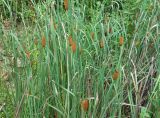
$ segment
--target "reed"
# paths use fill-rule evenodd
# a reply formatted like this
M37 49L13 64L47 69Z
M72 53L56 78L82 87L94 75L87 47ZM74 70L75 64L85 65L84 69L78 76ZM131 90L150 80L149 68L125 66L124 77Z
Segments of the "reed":
M78 1L64 0L64 3L58 5L54 8L49 6L50 0L46 0L46 2L38 3L31 2L36 14L35 20L33 24L25 19L25 9L22 8L21 16L22 22L19 29L13 26L7 32L4 27L2 30L7 33L0 35L0 41L3 45L6 54L3 59L8 60L11 55L12 61L3 61L11 70L10 82L14 84L14 89L10 91L14 102L13 117L28 118L52 117L57 118L96 117L102 118L107 117L154 117L158 116L160 105L158 104L159 96L159 82L160 78L159 73L160 68L159 47L160 40L159 35L159 23L157 18L160 10L158 0L151 1L147 2L144 0L133 3L131 0L125 3L121 2L121 4L103 0L101 2L89 1ZM2 0L3 5L10 9L12 8L10 3ZM112 12L105 11L116 4L121 5L123 10L116 6L111 9ZM7 116L5 109L2 109L3 113ZM86 6L86 2L89 7Z

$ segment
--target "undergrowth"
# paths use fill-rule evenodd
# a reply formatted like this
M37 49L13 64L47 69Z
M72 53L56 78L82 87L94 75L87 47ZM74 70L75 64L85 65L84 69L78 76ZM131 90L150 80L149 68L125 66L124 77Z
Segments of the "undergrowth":
M137 0L135 3L130 0L126 1L108 1L103 0L96 2L92 0L90 2L84 1L77 1L61 2L56 3L49 0L36 3L32 1L31 3L33 10L31 10L31 16L26 17L26 7L21 7L19 22L12 17L12 6L4 0L1 2L11 14L7 21L2 18L2 36L3 51L1 54L3 58L3 62L9 67L6 71L10 73L9 80L14 83L14 90L9 90L12 92L13 110L14 117L18 117L23 118L27 117L31 118L48 117L53 118L62 117L66 118L92 117L96 118L113 117L122 117L143 118L158 117L160 108L159 85L160 78L159 73L160 67L159 48L160 36L159 26L160 10L159 6L160 4L158 0ZM5 111L5 106L2 108L3 113L8 114Z

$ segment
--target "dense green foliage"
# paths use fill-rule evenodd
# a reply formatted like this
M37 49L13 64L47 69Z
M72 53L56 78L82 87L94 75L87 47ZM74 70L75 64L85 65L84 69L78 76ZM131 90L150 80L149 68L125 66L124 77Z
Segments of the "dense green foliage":
M14 106L13 105L12 96L10 92L8 90L10 89L6 89L9 87L7 87L5 82L1 81L2 80L0 77L0 106L4 109L0 109L0 118L2 118L9 117L7 118L13 117L13 112Z
M4 50L0 52L2 61L6 67L6 72L10 73L8 77L10 84L14 84L14 90L7 89L6 85L0 87L3 97L0 96L0 105L4 103L9 104L6 108L4 105L0 112L0 116L6 117L9 113L13 117L26 118L42 118L40 117L53 118L62 117L67 118L92 117L96 118L113 117L130 117L134 118L138 117L143 118L158 117L160 113L159 111L160 107L160 62L159 54L160 50L160 26L159 22L160 16L160 4L158 0L139 0L135 1L131 0L98 0L74 0L76 1L69 0L68 9L66 10L62 0L55 2L52 0L38 0L34 2L33 0L2 0L0 3L2 27L0 37L0 42ZM89 100L89 105L88 109L83 107L82 100Z

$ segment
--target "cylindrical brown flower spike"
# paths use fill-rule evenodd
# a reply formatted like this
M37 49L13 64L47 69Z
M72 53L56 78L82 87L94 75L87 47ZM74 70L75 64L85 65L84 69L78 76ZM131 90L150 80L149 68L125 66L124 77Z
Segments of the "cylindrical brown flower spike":
M76 42L74 42L71 35L68 37L69 46L71 46L71 49L73 53L76 52Z
M68 8L68 0L64 0L64 8L67 12Z
M89 100L87 99L83 99L85 100L81 101L81 107L85 112L88 111L89 107Z
M41 42L43 48L44 48L46 44L46 40L44 36L43 35Z
M120 35L119 41L119 45L122 46L124 42L124 38L121 36Z
M76 52L76 43L74 41L71 46L73 52Z
M117 80L119 78L119 74L120 75L118 70L115 70L115 71L112 76L113 80Z

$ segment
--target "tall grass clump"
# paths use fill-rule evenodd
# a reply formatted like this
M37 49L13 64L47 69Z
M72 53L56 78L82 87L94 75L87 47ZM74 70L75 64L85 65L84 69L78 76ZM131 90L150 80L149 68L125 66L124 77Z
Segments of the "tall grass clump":
M61 2L56 2L49 0L37 3L31 0L34 15L34 19L26 18L25 7L21 7L19 27L15 25L13 20L10 16L11 28L7 32L3 22L2 27L3 33L1 41L6 54L10 64L10 81L14 83L14 88L12 96L14 103L14 117L25 118L39 118L43 117L50 118L57 118L61 117L66 118L92 117L96 118L113 117L130 117L135 118L154 117L158 117L160 108L159 99L159 82L160 78L159 73L160 67L159 62L160 30L159 32L160 4L158 0L145 0L133 2L130 0L124 2L119 0L111 1L100 0L96 3L94 0L88 1L77 1L65 0ZM11 15L12 7L10 3L2 0L4 4Z

